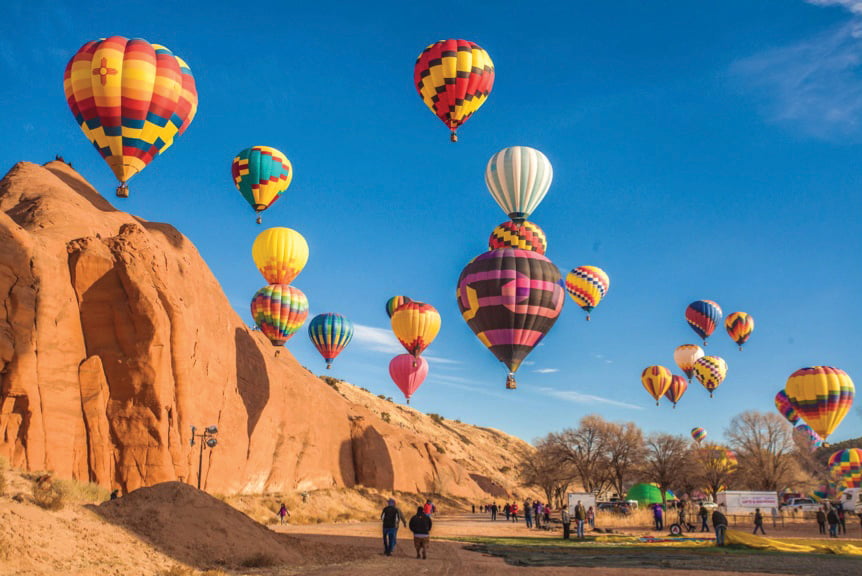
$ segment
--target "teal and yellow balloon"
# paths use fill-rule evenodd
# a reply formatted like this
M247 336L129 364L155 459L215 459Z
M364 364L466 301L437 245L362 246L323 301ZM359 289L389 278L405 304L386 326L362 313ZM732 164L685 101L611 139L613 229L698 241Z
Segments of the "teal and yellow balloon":
M251 311L253 319L259 328L270 340L274 346L281 346L297 332L307 318L309 305L306 297L302 291L295 287L284 284L276 284L263 287L254 296L251 303Z
M354 328L352 322L340 314L330 313L324 313L314 317L309 324L308 333L311 341L325 360L327 369L330 369L333 361L351 341L354 333Z
M255 146L243 150L235 157L232 163L232 174L235 185L243 197L258 214L257 223L261 223L261 213L274 203L289 187L293 177L292 165L285 155L276 149L268 146Z

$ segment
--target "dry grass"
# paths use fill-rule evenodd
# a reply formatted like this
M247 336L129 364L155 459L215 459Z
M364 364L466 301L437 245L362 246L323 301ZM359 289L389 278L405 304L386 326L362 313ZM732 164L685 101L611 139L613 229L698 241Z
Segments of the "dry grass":
M49 475L43 475L36 478L33 483L32 492L34 503L47 510L59 510L63 508L65 496L59 485L54 483Z
M221 570L208 570L200 572L189 567L177 564L170 568L159 572L156 576L228 576L228 574Z
M109 499L110 493L108 489L93 483L81 483L73 480L65 479L59 479L54 481L58 488L64 495L64 500L69 503L83 504L92 503L100 503Z

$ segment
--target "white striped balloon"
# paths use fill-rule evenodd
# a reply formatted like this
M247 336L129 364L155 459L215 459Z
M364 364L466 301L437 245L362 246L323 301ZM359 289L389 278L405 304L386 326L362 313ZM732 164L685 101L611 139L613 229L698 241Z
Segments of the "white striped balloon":
M515 146L502 149L489 159L485 174L486 185L496 202L513 221L520 222L526 220L544 198L552 182L553 170L549 161L543 153L533 148L524 146Z

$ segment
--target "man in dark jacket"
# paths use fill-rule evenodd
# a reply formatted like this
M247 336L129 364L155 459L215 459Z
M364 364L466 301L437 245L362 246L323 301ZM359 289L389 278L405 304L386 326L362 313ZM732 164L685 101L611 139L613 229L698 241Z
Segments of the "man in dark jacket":
M725 535L728 524L726 516L718 508L712 512L712 521L716 536L716 542L717 546L725 546Z
M702 502L697 515L701 518L701 532L709 532L708 521L708 512Z
M420 506L415 514L409 522L409 529L413 532L414 544L416 551L416 558L426 559L426 553L430 540L430 533L432 526L432 519L424 513L424 509Z
M762 535L766 535L763 526L763 516L759 508L756 508L754 518L754 527L753 534L756 534L759 528Z
M816 520L818 524L820 534L826 534L826 514L822 506L816 511Z
M380 518L382 519L383 532L384 554L389 557L396 545L396 539L399 520L406 528L406 522L402 513L396 506L394 499L388 499L388 505L382 511Z

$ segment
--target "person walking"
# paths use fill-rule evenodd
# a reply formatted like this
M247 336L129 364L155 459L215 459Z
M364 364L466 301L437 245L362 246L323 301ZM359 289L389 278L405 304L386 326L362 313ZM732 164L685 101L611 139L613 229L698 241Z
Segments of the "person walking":
M492 521L496 521L498 511L498 507L496 503L494 501L490 507L491 519Z
M819 534L826 534L826 514L822 505L816 512L816 520L818 524L819 530Z
M533 509L530 501L526 500L524 503L524 513L525 523L527 528L532 528L533 525L532 520Z
M701 520L701 532L708 532L709 528L707 520L708 520L708 512L702 502L698 511L698 515Z
M280 524L285 524L285 518L290 517L290 513L284 502L282 502L280 507L276 515L280 518Z
M410 519L409 528L413 534L414 540L414 544L416 551L416 558L426 559L427 550L430 542L430 533L432 526L432 519L424 513L424 507L419 506L415 515Z
M503 509L507 523L510 519L511 509L510 503L506 502Z
M584 539L584 525L586 518L586 510L581 501L579 499L575 508L576 533L578 539Z
M758 529L760 530L761 534L765 536L765 532L763 526L763 516L759 508L756 507L754 517L754 527L753 534L757 534Z
M728 524L726 516L717 508L712 512L712 521L716 537L716 545L723 547L725 544L725 536Z
M586 512L586 520L591 530L595 530L595 513L594 509L591 505Z
M653 509L655 529L658 531L663 530L663 509L661 503L657 503L653 505Z
M563 539L570 539L570 528L571 520L569 512L567 507L563 507L561 511L561 521L563 528Z
M511 517L513 522L516 523L518 520L518 511L519 511L517 503L513 503L510 510Z
M834 507L830 507L830 508L827 514L827 521L829 525L829 534L830 538L837 537L837 533L838 529L839 521L838 515Z
M386 507L383 508L381 515L383 534L384 554L390 557L396 545L396 540L399 520L406 528L406 522L400 509L396 507L396 503L394 499L389 499Z

